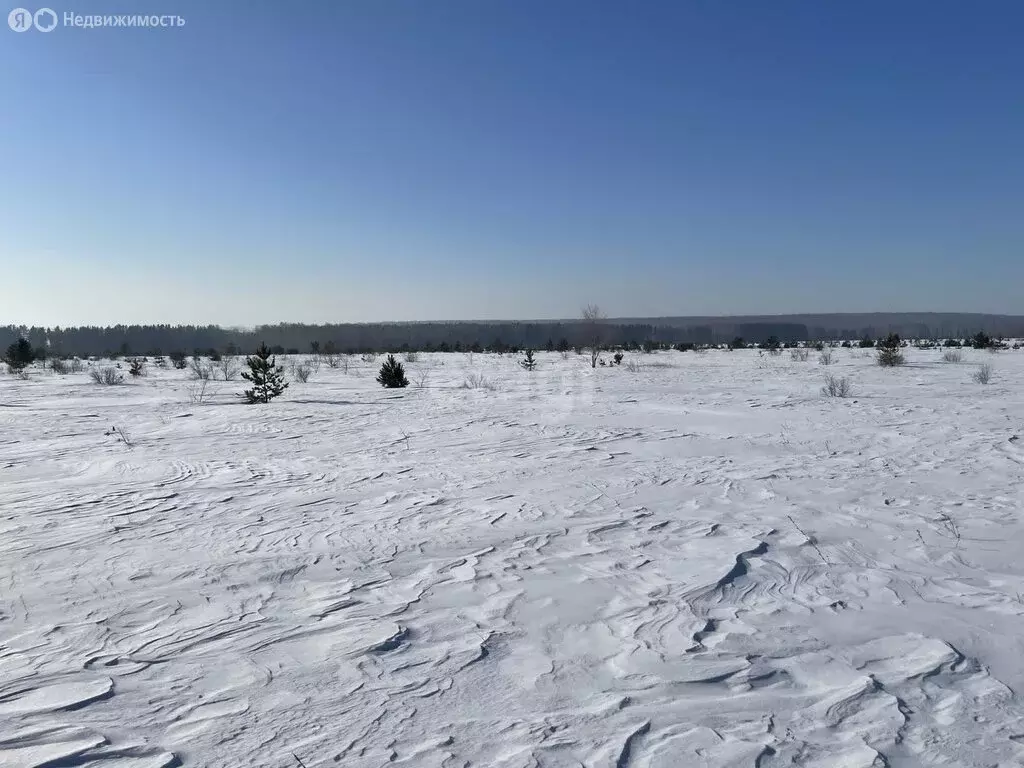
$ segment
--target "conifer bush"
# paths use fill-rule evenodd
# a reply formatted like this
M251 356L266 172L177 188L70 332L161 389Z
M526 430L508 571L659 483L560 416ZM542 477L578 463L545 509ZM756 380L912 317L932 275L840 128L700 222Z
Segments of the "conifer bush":
M403 388L408 386L409 382L405 375L404 369L401 363L395 359L394 354L389 354L382 366L378 375L375 380L385 388Z
M881 339L876 343L877 360L879 365L885 367L892 367L904 365L905 359L901 349L901 341L899 335L895 333L890 333L885 339Z
M11 371L15 373L21 372L33 362L35 358L35 354L30 343L25 338L20 338L19 340L8 347L4 356L3 360Z
M274 398L282 394L288 385L284 380L284 371L282 367L276 365L276 360L265 343L261 343L255 354L246 358L246 364L250 370L242 372L242 378L252 383L252 388L247 390L243 393L247 403L252 404L267 404Z
M971 340L971 345L976 349L987 349L992 347L993 345L992 339L983 331L979 331Z

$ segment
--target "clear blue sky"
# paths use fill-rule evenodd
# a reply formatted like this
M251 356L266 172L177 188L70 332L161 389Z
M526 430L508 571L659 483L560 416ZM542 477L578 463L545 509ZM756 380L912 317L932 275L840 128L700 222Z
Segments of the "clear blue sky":
M0 30L0 283L24 281L31 287L0 292L0 322L54 325L128 322L338 322L375 320L572 317L583 303L598 302L612 316L918 310L1024 313L1024 4L1018 0L875 0L600 2L593 0L343 0L283 3L199 0L83 0L56 12L179 14L187 20L181 29Z

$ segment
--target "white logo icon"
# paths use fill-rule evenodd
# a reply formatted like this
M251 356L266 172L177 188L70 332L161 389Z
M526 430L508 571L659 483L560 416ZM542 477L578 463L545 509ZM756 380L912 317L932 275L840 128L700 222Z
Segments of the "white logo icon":
M40 8L34 15L33 19L35 27L42 32L48 32L53 30L57 25L57 17L55 12L49 8Z
M58 21L56 13L51 8L41 8L34 13L24 8L16 8L8 14L8 23L10 28L17 32L25 32L34 27L41 32L49 32L56 28Z
M8 14L8 23L10 28L17 32L24 32L33 27L33 13L23 8L16 8Z

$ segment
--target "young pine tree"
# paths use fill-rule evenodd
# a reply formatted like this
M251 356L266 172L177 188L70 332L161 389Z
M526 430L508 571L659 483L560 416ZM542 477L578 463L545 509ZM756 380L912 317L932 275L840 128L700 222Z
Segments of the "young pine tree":
M903 365L905 360L901 350L901 341L899 335L895 333L891 333L884 339L880 339L876 345L878 364L884 367L893 367Z
M537 362L534 356L533 350L528 349L525 353L525 358L519 362L520 366L526 370L531 372L535 370L537 366Z
M34 361L35 354L30 343L25 338L20 338L18 341L10 345L7 349L3 360L13 372L20 372Z
M400 388L407 387L409 383L405 375L404 369L401 363L397 361L393 355L389 354L382 366L378 375L375 380L385 388Z
M261 343L255 354L246 358L246 364L250 369L242 373L242 378L252 383L252 388L244 391L244 396L248 404L264 404L283 393L288 386L284 379L284 371L282 367L275 365L276 361L265 344Z
M992 347L993 345L992 339L983 331L979 331L971 340L971 345L976 349L986 349Z

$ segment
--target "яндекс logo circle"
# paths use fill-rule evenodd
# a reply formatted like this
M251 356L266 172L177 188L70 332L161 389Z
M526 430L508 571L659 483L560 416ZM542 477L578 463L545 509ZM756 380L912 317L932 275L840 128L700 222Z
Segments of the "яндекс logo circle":
M8 14L8 23L10 28L17 32L24 32L33 27L33 16L32 12L24 8L15 8Z

